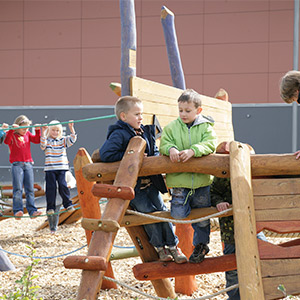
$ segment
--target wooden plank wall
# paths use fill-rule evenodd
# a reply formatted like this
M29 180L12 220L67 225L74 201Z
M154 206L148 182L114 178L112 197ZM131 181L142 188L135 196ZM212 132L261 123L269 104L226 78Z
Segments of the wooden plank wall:
M155 114L162 128L170 122L178 117L178 113L177 100L183 90L166 85L140 78L136 77L131 77L131 95L137 97L143 101L144 109L144 117L143 124L152 124L153 118ZM210 116L215 120L214 128L217 134L219 143L223 141L230 141L234 140L234 135L232 121L232 103L201 95L202 101L203 115ZM219 90L217 86L215 90Z

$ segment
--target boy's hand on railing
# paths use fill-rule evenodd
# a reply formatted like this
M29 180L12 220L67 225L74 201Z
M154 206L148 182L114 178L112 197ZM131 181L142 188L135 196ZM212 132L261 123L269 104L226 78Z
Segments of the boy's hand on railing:
M228 202L222 202L218 204L217 203L216 207L219 212L222 211L226 210L227 209L231 206L230 205Z
M171 148L169 151L170 158L171 162L175 163L176 162L180 162L179 151L175 148Z
M295 155L297 160L300 158L300 150L299 150L293 154Z
M188 161L191 157L193 157L195 153L194 152L192 149L188 149L186 150L180 151L179 156L180 161L184 162Z

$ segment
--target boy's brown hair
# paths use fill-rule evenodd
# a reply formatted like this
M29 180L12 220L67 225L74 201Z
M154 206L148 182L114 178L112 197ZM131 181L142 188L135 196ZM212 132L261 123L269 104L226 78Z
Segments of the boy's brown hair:
M180 96L178 99L178 102L192 102L195 106L195 108L201 107L202 103L200 95L194 90L192 89L186 89Z
M118 120L120 120L120 115L122 112L126 113L136 104L141 104L142 102L141 100L135 97L131 96L123 96L118 99L115 105L115 113L117 117Z
M300 89L300 72L298 71L293 70L288 72L281 78L280 83L280 95L283 100L287 103L291 103L293 102L293 98L297 98L299 89Z

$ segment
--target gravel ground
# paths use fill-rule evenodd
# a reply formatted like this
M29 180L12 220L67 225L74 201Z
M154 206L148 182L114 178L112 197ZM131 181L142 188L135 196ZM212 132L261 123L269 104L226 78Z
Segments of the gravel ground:
M38 295L45 300L49 300L76 299L77 292L80 282L81 274L81 270L65 269L63 265L65 254L86 245L85 233L79 222L69 225L60 225L56 235L51 235L48 228L36 232L36 228L45 220L45 216L33 220L26 218L19 221L9 218L0 222L0 245L4 250L23 255L28 255L31 251L25 246L30 246L33 244L36 251L35 255L39 257L49 257L61 255L59 258L53 258L41 259L37 266L34 267L33 274L39 276L34 282L40 286ZM139 258L130 258L116 261L112 261L112 265L116 279L150 295L157 296L150 282L140 282L135 279L132 272L132 267L136 264L141 262ZM225 281L223 273L213 273L215 274L201 275L196 276L198 284L198 290L190 297L184 295L178 294L179 299L191 299L214 293L225 288ZM30 263L30 258L25 258L13 255L8 255L10 259L15 266L17 270L8 272L0 272L0 296L7 294L12 290L15 285L15 281L21 277L25 269ZM113 289L100 292L98 299L112 300L121 299L149 299L134 292L118 285L118 289ZM219 236L219 232L212 232L211 235L210 251L209 256L221 255L221 245ZM115 245L132 246L132 243L125 229L122 228L118 233L115 241ZM86 247L73 254L75 255L86 255L87 251ZM227 299L226 295L220 295L213 298L218 300Z

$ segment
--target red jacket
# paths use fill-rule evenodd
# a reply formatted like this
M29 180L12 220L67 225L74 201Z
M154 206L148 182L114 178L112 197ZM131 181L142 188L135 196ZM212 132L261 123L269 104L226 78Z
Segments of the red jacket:
M9 130L6 135L4 142L4 143L8 145L10 150L10 155L9 159L10 163L17 162L33 162L33 160L31 154L30 144L31 142L37 144L41 143L40 142L40 129L36 129L35 131L35 135L34 135L29 131L28 130L24 136L19 135L15 130Z

